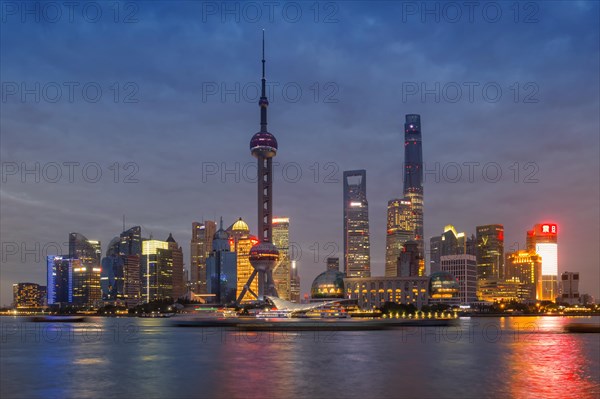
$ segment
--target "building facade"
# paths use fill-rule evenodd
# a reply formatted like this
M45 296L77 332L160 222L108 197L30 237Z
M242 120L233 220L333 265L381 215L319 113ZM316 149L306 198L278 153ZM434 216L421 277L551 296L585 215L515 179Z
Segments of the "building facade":
M368 206L366 188L366 170L343 171L343 196L344 206L343 219L344 223L343 228L344 236L343 240L344 250L344 271L347 277L369 277L371 272L370 269L370 244L369 225Z
M289 250L289 218L285 217L274 217L272 221L273 225L273 243L279 251L279 263L274 270L273 275L278 297L286 300L290 299L291 270L290 269L291 264Z
M25 309L40 308L45 306L47 293L46 286L38 285L40 284L24 282L13 284L13 305L15 309Z
M67 255L49 255L47 258L47 302L48 305L68 304L73 302L72 296L73 292L73 267L80 267L80 260L76 259L72 259Z
M326 261L326 270L329 270L340 271L340 265L339 258L337 257L328 257Z
M478 279L505 279L504 273L505 269L504 262L504 227L500 224L493 224L491 225L476 226L476 234L477 250L476 248Z
M404 199L410 201L412 209L414 232L413 240L417 241L422 258L424 259L424 200L423 177L423 166L422 143L421 124L420 115L416 114L408 114L405 116L404 133Z
M220 228L215 234L212 241L212 251L206 262L206 268L207 294L210 294L209 298L213 303L222 304L230 304L235 303L237 296L237 260L236 253L231 251L229 240L230 236L223 228L221 220Z
M464 232L458 233L453 225L445 225L443 233L439 236L430 237L430 274L432 274L442 270L441 267L441 257L451 255L461 255L466 254L467 242L467 237Z
M527 232L526 242L527 244L527 250L534 252L541 256L542 264L542 300L555 301L559 295L558 288L558 265L557 224L543 223L545 224L536 224L533 229Z
M206 260L212 251L212 243L213 237L216 232L216 222L208 220L203 222L192 222L192 237L190 245L190 291L196 294L206 294Z
M472 255L463 254L461 255L445 255L440 258L440 262L442 271L452 274L457 280L460 286L459 295L461 304L469 304L477 301L477 268L476 257Z
M345 296L346 299L357 300L358 305L363 309L371 309L383 306L385 302L393 302L399 304L411 304L419 309L428 304L429 298L428 290L429 278L424 276L422 277L379 277L357 278L344 278Z
M516 281L525 285L530 293L526 300L542 300L542 261L540 256L533 252L525 250L520 250L506 255L505 268L505 279L508 281ZM480 266L478 262L478 272Z
M300 277L298 271L296 259L291 261L290 280L290 301L297 303L301 302L300 301L300 295L301 291L300 286Z
M236 253L237 273L237 294L240 295L250 276L254 270L250 262L249 255L251 248L258 243L257 237L250 235L249 225L240 218L228 228L230 248L231 252ZM245 302L257 299L250 292L246 292L240 302ZM254 279L248 288L253 292L258 294L258 280Z
M80 260L80 265L72 268L72 302L77 305L82 306L95 306L101 300L102 294L100 285L101 269L101 245L100 241L94 240L89 240L81 234L77 233L70 233L69 238L69 258Z
M579 272L563 272L561 275L561 292L560 301L564 303L568 303L570 305L575 305L580 303L579 284Z
M415 232L411 201L402 199L393 199L388 201L387 210L386 248L385 267L385 277L396 277L398 259L405 243L415 238Z
M169 243L165 241L151 239L142 241L141 280L142 290L141 299L145 302L170 298L172 294L172 288L173 261L169 247Z

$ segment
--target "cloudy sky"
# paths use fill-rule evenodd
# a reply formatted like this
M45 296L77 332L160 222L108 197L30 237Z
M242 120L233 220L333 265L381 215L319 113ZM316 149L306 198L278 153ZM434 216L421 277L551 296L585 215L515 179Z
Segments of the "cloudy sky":
M166 240L170 231L183 247L188 265L192 222L222 216L228 225L241 216L256 230L256 188L253 181L254 163L247 144L260 125L256 91L260 77L260 36L264 27L267 39L267 76L270 83L269 129L280 141L275 170L274 208L277 215L291 217L290 240L295 243L303 293L308 291L313 278L325 268L325 257L342 253L342 171L366 168L370 213L372 274L381 276L384 270L386 201L402 194L403 115L413 113L421 114L425 169L425 238L441 233L447 223L471 235L479 224L504 223L507 251L524 247L526 230L543 221L559 225L559 271L579 271L582 275L581 291L600 297L599 250L599 6L593 2L481 3L472 10L459 3L429 3L426 11L420 2L367 2L278 3L272 8L262 2L144 2L137 3L83 2L71 9L59 2L43 3L2 2L0 30L2 183L0 193L2 255L0 304L10 304L12 283L26 281L45 283L45 255L65 251L68 232L78 232L105 245L126 226L142 225L144 235Z

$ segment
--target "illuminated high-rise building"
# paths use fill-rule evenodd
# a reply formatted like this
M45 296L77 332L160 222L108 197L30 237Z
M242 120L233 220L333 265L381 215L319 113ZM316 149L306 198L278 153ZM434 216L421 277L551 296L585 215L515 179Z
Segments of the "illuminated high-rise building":
M420 115L414 114L407 114L405 117L404 132L404 149L405 153L404 164L404 199L411 202L413 218L414 234L414 240L417 241L422 258L424 258L424 211L423 168L422 141Z
M300 292L301 294L300 285L300 279L299 275L296 261L292 259L291 263L290 278L290 301L297 303L301 302L300 301Z
M73 303L81 306L94 306L101 300L102 294L100 285L101 269L101 245L99 241L93 240L89 240L81 234L77 233L70 233L69 238L69 257L72 259L78 259L81 263L76 267L72 267L72 299Z
M344 234L344 272L347 277L370 277L370 244L369 225L368 206L366 188L366 170L343 171L343 191L344 211L343 218L344 224L343 228Z
M249 259L250 249L258 243L258 239L250 234L249 225L240 218L227 229L230 237L229 240L231 252L236 253L237 273L237 286L236 295L240 296L248 282L250 277L254 271ZM238 302L245 302L255 300L258 295L258 279L253 279L243 296Z
M444 232L439 236L432 237L430 240L430 274L438 272L442 270L440 260L441 256L456 255L461 255L466 254L467 242L467 238L464 232L458 233L453 225L446 225L444 228Z
M477 247L476 252L478 272L478 279L498 279L500 280L505 278L504 255L504 229L502 224L493 224L491 225L476 226L476 235Z
M22 282L24 283L19 283L13 284L13 304L14 308L18 309L39 308L44 306L47 292L46 287L35 283Z
M235 303L237 297L236 293L238 284L237 277L237 260L236 253L231 251L229 240L230 236L223 228L222 218L220 222L220 227L214 235L212 242L212 251L206 262L206 268L207 294L211 295L212 302L219 304L230 304Z
M542 264L542 300L555 301L559 295L558 290L558 260L557 237L557 224L543 223L545 224L536 224L533 229L527 232L526 242L527 249L536 253L541 256Z
M212 251L212 241L216 231L216 222L208 220L201 223L197 222L192 222L192 232L190 260L190 290L196 294L206 294L206 260Z
M47 303L48 305L72 303L73 283L73 266L80 267L80 260L76 259L72 259L67 255L49 255L47 258Z
M173 238L172 234L170 234L166 241L168 244L168 248L171 252L170 255L172 259L172 292L171 296L173 299L177 299L185 295L184 267L183 258L183 250Z
M397 199L388 200L387 213L386 247L385 270L385 277L396 277L398 259L405 243L415 238L415 233L411 202L407 200Z
M532 300L542 300L542 261L540 256L534 252L526 250L520 250L506 255L505 270L505 280L516 281L525 285L529 292L529 296L525 299ZM478 262L478 271L480 266Z
M273 273L275 285L279 298L286 300L290 300L290 280L291 272L290 268L289 241L289 218L285 217L273 217L273 243L279 251L279 263Z
M165 241L150 239L142 241L141 281L142 289L141 299L145 302L149 302L154 300L170 298L172 294L172 285L173 263L172 254L169 248L169 243Z

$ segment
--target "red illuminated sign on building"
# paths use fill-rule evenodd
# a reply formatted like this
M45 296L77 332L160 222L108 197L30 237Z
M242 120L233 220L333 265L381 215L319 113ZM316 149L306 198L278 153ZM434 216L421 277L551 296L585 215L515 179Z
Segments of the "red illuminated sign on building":
M541 227L541 232L542 234L551 235L556 235L557 233L557 225L555 224L542 224Z

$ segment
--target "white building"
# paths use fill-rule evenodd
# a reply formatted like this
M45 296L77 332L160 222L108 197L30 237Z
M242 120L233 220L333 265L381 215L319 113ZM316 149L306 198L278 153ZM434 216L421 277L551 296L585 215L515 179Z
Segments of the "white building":
M459 296L461 304L468 304L477 301L477 267L476 256L465 254L459 255L448 255L440 257L441 270L451 273L458 280L460 287L460 291Z
M580 297L578 288L579 288L579 272L563 272L561 276L561 297L560 301L565 302L571 305L579 304Z
M386 302L393 302L399 304L412 304L420 310L423 305L427 305L429 300L428 286L429 282L429 277L380 277L344 278L345 296L346 299L354 299L358 301L358 305L364 309L370 309L381 306Z

